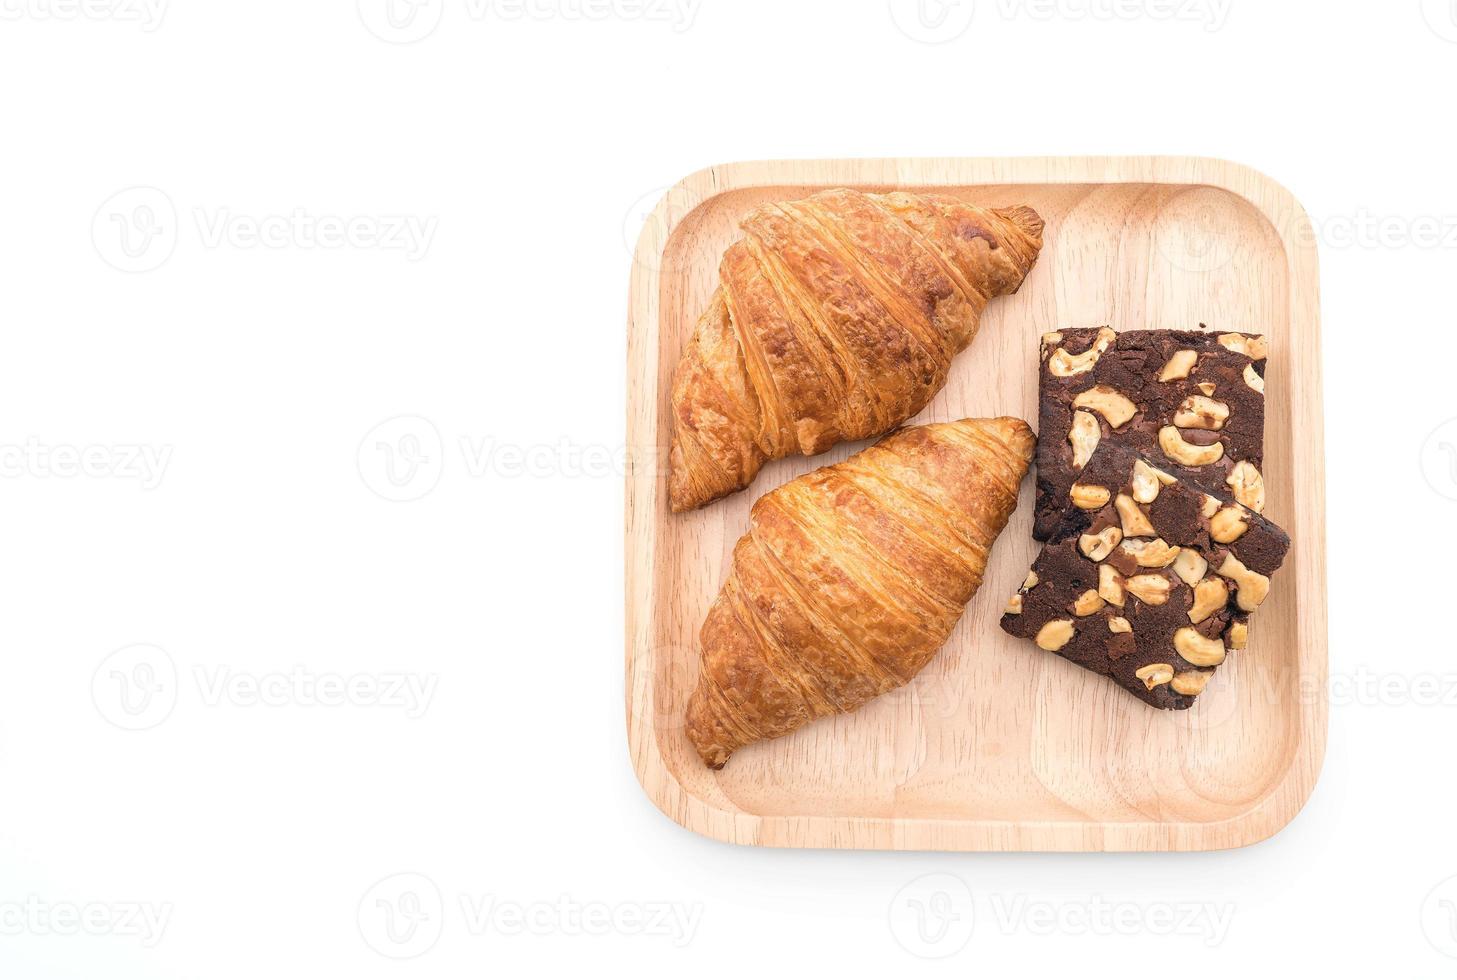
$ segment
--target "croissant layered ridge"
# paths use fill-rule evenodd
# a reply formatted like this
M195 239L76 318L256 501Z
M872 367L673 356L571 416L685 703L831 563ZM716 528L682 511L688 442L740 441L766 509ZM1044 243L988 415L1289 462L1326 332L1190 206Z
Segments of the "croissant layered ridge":
M798 453L814 456L840 441L869 438L885 433L920 411L945 384L952 358L973 341L988 300L1017 290L1040 252L1043 221L1031 208L988 209L936 194L871 194L841 189L756 209L740 225L744 236L725 251L716 288L677 366L671 393L674 433L670 454L669 497L673 511L692 509L747 486L766 462Z
M737 542L727 579L701 627L701 672L686 711L686 734L706 765L720 769L735 750L755 741L783 736L822 716L850 711L912 679L944 643L981 582L990 549L1015 508L1018 489L1032 456L1034 437L1026 423L1011 417L930 424L901 430L839 464L814 471L772 491L753 504L748 532Z

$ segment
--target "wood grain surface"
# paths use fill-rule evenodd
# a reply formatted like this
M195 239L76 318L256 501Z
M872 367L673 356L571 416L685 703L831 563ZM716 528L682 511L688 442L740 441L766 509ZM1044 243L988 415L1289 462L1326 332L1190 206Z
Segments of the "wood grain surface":
M1316 250L1307 216L1288 191L1248 167L1204 158L1072 158L863 160L739 163L698 172L668 191L647 222L634 257L630 288L626 561L626 709L631 761L650 799L677 823L718 840L770 846L950 850L1197 850L1244 846L1284 828L1307 800L1320 770L1327 730L1323 450ZM1249 649L1232 654L1191 711L1154 711L1103 679L1001 632L996 620L1033 559L1031 474L1011 522L993 552L985 582L948 642L914 682L850 715L824 719L788 737L744 748L717 774L702 767L682 731L683 709L698 668L697 633L756 497L796 475L846 457L864 442L770 464L749 489L687 515L667 510L665 459L671 433L666 394L677 357L716 281L718 260L749 208L830 188L935 190L985 205L1031 204L1047 220L1042 256L1018 294L991 302L974 345L956 358L947 386L912 423L1011 413L1036 424L1037 344L1041 332L1066 327L1193 328L1264 333L1269 337L1265 467L1269 516L1291 533L1294 548L1252 624Z

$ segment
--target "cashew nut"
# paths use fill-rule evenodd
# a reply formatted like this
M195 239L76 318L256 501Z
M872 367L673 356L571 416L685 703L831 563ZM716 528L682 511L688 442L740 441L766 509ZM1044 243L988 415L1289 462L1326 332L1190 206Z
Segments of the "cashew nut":
M1195 666L1215 666L1223 662L1227 653L1221 640L1207 638L1191 627L1183 627L1174 632L1174 647L1181 657Z
M1126 581L1125 586L1128 591L1148 605L1160 605L1166 602L1169 596L1171 589L1168 579L1161 575L1151 574L1132 576Z
M1216 383L1207 381L1198 383L1196 386L1203 395L1208 396L1212 396L1216 389Z
M1201 581L1195 586L1193 603L1188 612L1190 622L1196 624L1200 623L1227 604L1229 595L1228 588L1223 579L1212 576Z
M1215 542L1227 544L1239 539L1248 530L1247 513L1242 507L1235 505L1220 509L1209 521L1209 535Z
M1072 503L1081 509L1090 510L1096 510L1107 504L1111 495L1107 487L1090 484L1075 484L1070 488L1069 497Z
M1221 503L1219 499L1205 493L1203 499L1201 509L1201 517L1210 518L1219 510Z
M1071 355L1062 347L1057 348L1049 358L1048 367L1051 374L1058 377L1068 377L1091 371L1103 353L1116 338L1116 334L1112 329L1105 327L1099 330L1095 343L1080 355Z
M1036 586L1040 580L1035 571L1029 571L1022 586L1022 590L1029 590Z
M1170 545L1161 538L1155 538L1151 540L1132 540L1125 538L1122 545L1122 550L1131 556L1139 566L1149 568L1164 568L1173 563L1182 551L1180 547Z
M1265 337L1261 336L1246 337L1236 333L1219 334L1218 342L1231 351L1249 356L1253 360L1261 360L1267 357L1267 342Z
M1023 611L1023 595L1019 592L1011 596L1008 600L1005 609L1005 614L1016 615L1020 615Z
M1080 595L1072 605L1071 610L1077 617L1084 617L1092 614L1102 609L1107 604L1096 590L1089 589Z
M1138 679L1143 680L1147 689L1151 691L1156 687L1171 682L1174 676L1172 665L1161 663L1154 663L1137 669L1134 674Z
M1098 594L1109 603L1122 607L1125 601L1125 596L1122 579L1116 569L1106 564L1100 564L1099 569L1099 577Z
M1164 382L1176 380L1182 380L1188 377L1197 362L1197 354L1194 350L1182 349L1173 353L1161 370L1157 381Z
M1177 674L1172 680L1171 687L1175 692L1187 696L1197 696L1202 693L1213 674L1211 671L1185 671Z
M1236 586L1236 599L1238 607L1247 612L1252 612L1267 598L1271 580L1266 576L1251 570L1230 552L1217 570L1218 574L1232 580Z
M1231 487L1236 500L1257 513L1262 513L1265 505L1265 488L1262 476L1257 468L1249 461L1239 461L1224 481Z
M1122 531L1116 526L1111 525L1095 535L1087 533L1082 534L1079 539L1079 548L1085 556L1094 561L1099 562L1106 558L1122 539Z
M1047 651L1052 652L1059 650L1071 640L1076 631L1072 620L1067 619L1051 620L1040 628L1034 640L1037 646Z
M1163 426L1159 433L1159 444L1164 453L1170 458L1186 466L1201 466L1216 462L1223 457L1224 451L1223 443L1217 442L1207 446L1200 446L1187 442L1175 426Z
M1131 625L1127 619L1120 616L1108 618L1108 628L1111 633L1132 633Z
M1187 548L1182 550L1172 565L1173 570L1187 585L1194 586L1204 578L1208 564L1206 559L1196 551Z
M1073 413L1073 419L1068 438L1073 450L1073 463L1075 468L1082 469L1098 446L1101 436L1100 427L1095 416L1090 412L1079 410Z
M1210 430L1220 430L1230 415L1229 405L1201 394L1186 397L1179 406L1174 416L1174 425L1183 428Z
M1137 408L1133 402L1109 385L1099 384L1077 395L1073 401L1073 407L1090 409L1102 415L1115 430L1127 422L1136 414Z
M1135 461L1130 481L1133 499L1140 503L1151 503L1156 499L1161 488L1160 482L1157 471L1141 459Z
M1242 650L1246 648L1248 639L1248 624L1242 620L1231 623L1227 631L1227 641L1229 649Z
M1119 494L1115 501L1115 507L1119 516L1125 538L1140 536L1154 536L1157 532L1147 517L1134 499L1126 494Z
M1243 372L1243 378L1247 386L1259 393L1264 394L1265 390L1265 382L1263 377L1256 372L1252 363L1246 365Z

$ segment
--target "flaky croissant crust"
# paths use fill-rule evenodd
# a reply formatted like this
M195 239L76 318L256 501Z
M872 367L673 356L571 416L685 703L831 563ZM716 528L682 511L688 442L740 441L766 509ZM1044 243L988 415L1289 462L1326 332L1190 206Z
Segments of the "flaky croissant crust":
M743 238L727 248L720 267L720 282L677 365L671 396L675 432L670 454L669 497L673 511L688 510L747 486L765 462L797 453L814 456L840 441L868 438L887 432L921 410L946 382L952 358L973 340L988 300L1017 289L1040 252L1042 220L1031 208L985 209L945 196L904 193L870 194L841 189L757 209L742 222Z
M701 629L701 672L685 714L687 735L706 765L720 769L734 750L753 741L781 736L827 714L852 711L876 696L910 681L944 642L981 582L990 548L1015 508L1018 488L1031 459L1035 437L1022 420L997 417L927 425L901 430L840 464L815 470L765 495L752 507L749 531L736 543L730 572Z

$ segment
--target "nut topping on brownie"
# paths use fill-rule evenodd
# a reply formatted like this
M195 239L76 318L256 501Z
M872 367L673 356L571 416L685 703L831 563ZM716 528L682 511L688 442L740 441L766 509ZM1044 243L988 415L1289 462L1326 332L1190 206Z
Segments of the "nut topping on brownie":
M1226 494L1257 514L1264 508L1262 465L1265 339L1259 335L1162 330L1116 331L1106 327L1070 329L1044 335L1041 348L1040 435L1037 452L1037 500L1033 534L1039 540L1047 540L1070 501L1084 507L1101 507L1094 494L1084 493L1080 501L1071 496L1080 472L1101 443L1110 442L1140 453L1172 475L1209 491Z
M1091 457L1070 490L1072 498L1018 593L1011 598L1001 621L1002 629L1095 672L1107 675L1140 699L1159 708L1188 709L1231 650L1243 649L1247 641L1247 618L1268 596L1271 576L1281 564L1289 547L1289 536L1247 504L1228 497L1218 497L1174 476L1159 463L1115 445L1103 445Z

